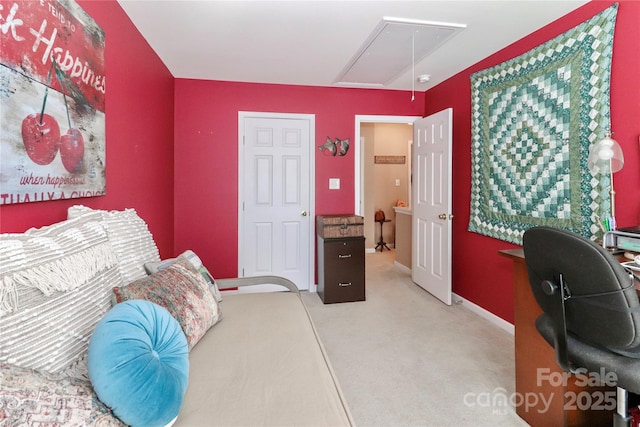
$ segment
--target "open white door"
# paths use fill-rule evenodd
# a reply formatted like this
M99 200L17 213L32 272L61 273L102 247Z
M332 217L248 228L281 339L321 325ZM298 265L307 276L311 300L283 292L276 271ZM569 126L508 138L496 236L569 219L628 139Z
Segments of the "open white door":
M449 306L452 300L451 263L451 222L453 218L451 204L452 159L451 155L452 143L452 109L450 108L414 122L414 139L412 157L413 180L412 191L413 216L412 235L412 277L413 281Z
M239 178L239 276L275 275L289 278L301 289L309 289L313 281L313 190L313 165L311 153L314 131L314 116L310 115L241 112L239 116L240 159Z

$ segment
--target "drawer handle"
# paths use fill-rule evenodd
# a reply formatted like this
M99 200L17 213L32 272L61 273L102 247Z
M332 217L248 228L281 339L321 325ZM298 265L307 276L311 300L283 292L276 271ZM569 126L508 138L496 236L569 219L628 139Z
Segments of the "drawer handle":
M346 258L351 258L352 256L352 254L340 254L337 256L341 259Z
M353 285L352 284L351 282L343 283L344 282L340 282L337 284L341 287L345 287Z

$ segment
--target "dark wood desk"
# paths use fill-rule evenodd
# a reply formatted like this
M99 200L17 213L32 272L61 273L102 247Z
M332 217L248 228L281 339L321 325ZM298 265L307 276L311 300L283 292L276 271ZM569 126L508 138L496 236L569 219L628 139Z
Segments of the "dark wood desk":
M532 427L542 426L546 427L557 426L607 426L612 424L614 410L579 410L590 398L594 402L601 396L615 396L616 387L581 387L577 384L585 383L584 378L577 380L575 376L566 374L556 363L554 350L540 335L535 326L535 319L542 313L531 290L523 250L516 249L499 251L500 255L510 258L513 262L514 310L516 389L517 402L516 413ZM551 379L567 378L566 382ZM575 397L582 398L583 402L576 402Z

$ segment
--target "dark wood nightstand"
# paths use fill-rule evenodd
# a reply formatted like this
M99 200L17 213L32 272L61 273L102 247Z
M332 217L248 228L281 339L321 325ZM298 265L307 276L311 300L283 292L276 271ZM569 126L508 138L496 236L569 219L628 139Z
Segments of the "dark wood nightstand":
M321 299L325 304L330 303L365 301L365 262L364 237L335 238L327 239L317 236L318 247L317 251L318 261L318 293Z

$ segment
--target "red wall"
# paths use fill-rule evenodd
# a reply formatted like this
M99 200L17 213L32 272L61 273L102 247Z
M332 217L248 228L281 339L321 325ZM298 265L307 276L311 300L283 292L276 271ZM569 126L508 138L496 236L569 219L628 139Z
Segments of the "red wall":
M588 19L613 2L593 1L563 18L486 59L424 94L418 94L412 104L409 92L251 84L175 79L137 31L115 0L101 1L78 0L80 4L106 31L107 94L106 99L107 195L103 197L0 206L0 232L19 232L65 219L67 206L78 203L101 209L135 208L148 223L164 258L190 248L196 250L217 277L231 277L237 275L237 206L238 110L316 114L316 146L322 144L327 136L354 139L354 115L423 115L425 108L429 114L448 107L454 108L454 282L456 293L509 321L513 321L513 299L510 262L496 255L497 250L514 246L501 241L467 232L470 192L470 74L512 58ZM616 32L612 76L612 123L615 136L625 150L626 166L616 177L619 224L640 224L640 155L638 146L640 107L640 56L637 52L640 38L640 2L624 0L620 2ZM354 203L353 148L346 157L332 158L316 155L316 213L352 212ZM328 177L341 177L341 191L328 191Z
M352 142L351 148L345 157L325 157L315 148L316 214L354 213L354 137L355 115L423 115L424 94L417 94L413 103L410 92L398 91L256 84L177 79L175 104L175 252L179 253L189 248L197 252L216 277L236 277L238 258L237 208L238 204L238 111L248 111L315 114L315 147L324 143L327 137L349 138ZM341 178L341 190L328 190L328 177Z
M453 268L454 292L508 321L513 322L512 266L509 260L496 254L498 250L517 247L508 243L467 231L470 213L471 169L471 103L470 74L513 58L570 29L610 6L613 2L592 1L581 8L517 42L446 81L426 93L426 113L431 114L447 107L454 107L453 154L454 159L453 210L455 217L453 225ZM615 175L617 218L620 226L640 224L640 150L638 140L640 136L640 57L639 53L640 31L640 1L620 1L614 42L611 85L611 120L615 139L621 144L626 160L624 169Z
M106 56L105 60L107 73L106 112L106 157L107 195L102 197L7 205L0 206L0 232L22 232L28 228L46 225L65 219L67 207L77 203L100 209L120 209L132 206L146 220L163 256L171 256L173 252L173 128L174 78L145 40L141 36L116 1L81 1L78 2L106 33Z

